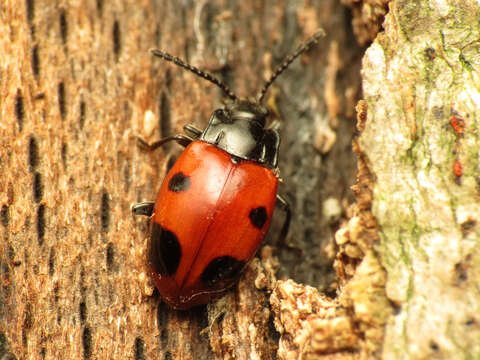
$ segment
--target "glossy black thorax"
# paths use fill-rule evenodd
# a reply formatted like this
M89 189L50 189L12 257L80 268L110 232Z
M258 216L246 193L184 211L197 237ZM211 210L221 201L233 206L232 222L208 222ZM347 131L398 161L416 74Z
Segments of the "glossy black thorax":
M266 108L254 102L246 100L240 100L228 105L222 109L215 110L211 117L207 126L201 135L199 139L215 146L227 152L234 157L241 159L254 161L264 166L274 169L277 167L278 159L278 153L280 142L280 136L276 130L265 128L266 120L268 113Z

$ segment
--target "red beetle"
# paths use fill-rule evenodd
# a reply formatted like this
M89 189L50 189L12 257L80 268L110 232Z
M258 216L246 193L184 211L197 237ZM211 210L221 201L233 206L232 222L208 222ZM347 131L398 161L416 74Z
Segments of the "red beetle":
M214 111L205 130L201 131L188 125L184 129L187 135L174 135L149 145L139 138L139 146L152 151L172 140L186 148L166 176L159 191L156 202L143 202L133 206L133 214L151 216L151 234L148 255L148 259L151 275L164 301L174 309L185 309L207 303L211 298L222 294L235 283L241 272L258 250L268 230L277 199L286 214L280 237L284 239L288 231L291 216L288 203L277 194L278 180L278 170L277 166L280 137L276 129L265 127L269 111L260 104L266 92L277 76L287 68L293 60L317 42L323 31L318 31L298 48L296 52L287 58L266 83L256 101L239 99L226 85L216 78L170 55L158 50L152 50L153 54L174 63L219 86L232 101L223 108Z

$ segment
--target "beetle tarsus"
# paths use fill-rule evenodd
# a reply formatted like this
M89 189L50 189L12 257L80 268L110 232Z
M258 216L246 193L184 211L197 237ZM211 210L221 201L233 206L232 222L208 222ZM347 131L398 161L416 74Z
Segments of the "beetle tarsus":
M200 137L203 131L193 126L193 125L188 124L183 127L184 131L186 134L194 139L196 139Z
M149 201L144 201L146 202L141 202L134 205L133 205L131 209L133 214L136 215L148 216L148 217L152 216L154 208L155 202Z

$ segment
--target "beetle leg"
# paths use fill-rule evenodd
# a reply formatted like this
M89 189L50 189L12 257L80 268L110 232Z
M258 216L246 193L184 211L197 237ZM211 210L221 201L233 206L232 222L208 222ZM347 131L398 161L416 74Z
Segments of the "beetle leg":
M196 139L200 137L202 133L203 132L192 125L186 124L183 128L186 134L194 139Z
M155 202L150 201L146 201L144 202L137 203L133 205L132 205L131 209L134 216L135 215L152 216L154 208Z
M150 144L140 137L136 136L137 140L137 145L142 149L146 151L153 151L165 144L171 141L175 141L180 145L184 147L188 146L192 141L193 140L189 137L184 135L178 134L179 135L170 136Z
M289 230L291 219L291 211L290 206L287 200L282 197L282 196L277 194L277 199L278 203L283 211L285 211L285 219L280 233L279 240L280 243L284 243Z

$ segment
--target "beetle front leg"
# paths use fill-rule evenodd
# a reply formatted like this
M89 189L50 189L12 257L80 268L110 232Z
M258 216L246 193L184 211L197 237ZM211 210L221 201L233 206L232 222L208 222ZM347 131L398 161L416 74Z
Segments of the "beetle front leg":
M171 141L175 141L180 145L184 147L188 146L193 140L189 137L184 135L178 134L179 135L170 136L150 144L140 137L136 135L137 141L137 145L142 149L146 151L153 151L165 144Z

